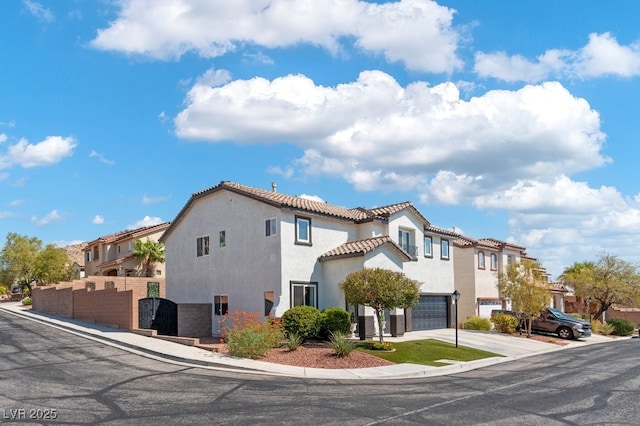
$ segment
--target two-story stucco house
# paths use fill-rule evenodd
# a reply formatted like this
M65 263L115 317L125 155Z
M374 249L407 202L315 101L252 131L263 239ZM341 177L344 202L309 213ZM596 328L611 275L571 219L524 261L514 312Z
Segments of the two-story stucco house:
M169 227L170 223L166 222L161 224L123 231L100 237L86 244L84 248L85 275L90 276L141 276L143 272L140 260L135 258L133 254L135 240L145 241L149 239L157 242L165 230ZM165 264L155 264L154 276L163 277L165 273Z
M506 266L513 263L519 263L526 254L525 247L491 238L477 239L464 236L453 241L455 248L454 256L455 282L456 288L462 296L459 302L459 315L462 320L471 316L477 316L489 318L493 309L510 309L510 302L500 297L498 286L498 273L506 271Z
M219 330L218 322L225 313L237 310L280 316L292 306L309 305L322 309L329 307L348 307L339 285L348 273L367 267L381 267L403 272L420 283L420 304L413 308L389 313L388 331L398 336L409 330L444 328L451 326L451 295L454 289L453 242L459 235L449 231L435 227L409 202L370 209L342 207L277 192L274 183L270 191L230 182L222 182L216 186L193 194L160 239L165 244L166 260L167 297L177 303L213 303L212 328L215 336ZM373 335L374 323L372 311L359 308L360 334Z

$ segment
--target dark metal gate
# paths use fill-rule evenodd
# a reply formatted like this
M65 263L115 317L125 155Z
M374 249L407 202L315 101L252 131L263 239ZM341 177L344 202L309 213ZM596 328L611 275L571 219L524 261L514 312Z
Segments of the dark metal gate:
M155 329L159 335L166 335L177 336L177 304L167 299L159 298L143 298L138 301L139 317L139 329Z

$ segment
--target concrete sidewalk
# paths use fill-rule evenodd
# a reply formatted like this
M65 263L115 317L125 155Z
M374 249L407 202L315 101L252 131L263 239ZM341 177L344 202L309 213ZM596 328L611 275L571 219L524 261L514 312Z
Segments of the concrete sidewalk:
M449 366L435 367L413 364L398 364L381 367L353 369L324 369L290 366L228 356L198 348L108 327L36 312L24 307L18 302L0 302L0 309L25 318L116 347L147 357L177 364L213 369L246 373L322 379L394 379L449 375L539 354L597 343L614 342L625 338L612 338L598 335L561 345L520 338L493 333L458 330L458 344L503 355L470 362L453 362ZM455 329L440 329L405 333L403 337L385 337L385 341L395 342L433 338L443 341L455 343Z

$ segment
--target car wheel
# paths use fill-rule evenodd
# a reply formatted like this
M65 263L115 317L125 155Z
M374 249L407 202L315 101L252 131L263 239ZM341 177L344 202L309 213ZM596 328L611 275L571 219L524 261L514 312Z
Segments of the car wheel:
M560 327L557 331L558 336L563 339L571 339L573 338L573 334L571 329L567 327Z

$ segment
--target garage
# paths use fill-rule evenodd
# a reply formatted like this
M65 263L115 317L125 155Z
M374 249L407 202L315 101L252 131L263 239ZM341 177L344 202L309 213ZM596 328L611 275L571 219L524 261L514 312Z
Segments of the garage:
M448 328L450 324L450 312L449 305L450 295L443 296L421 295L418 304L411 308L411 322L413 331L424 330Z

